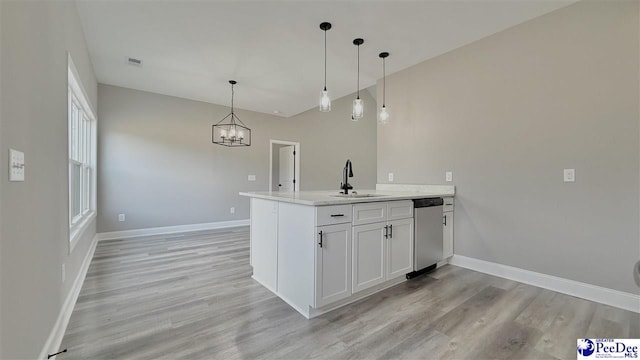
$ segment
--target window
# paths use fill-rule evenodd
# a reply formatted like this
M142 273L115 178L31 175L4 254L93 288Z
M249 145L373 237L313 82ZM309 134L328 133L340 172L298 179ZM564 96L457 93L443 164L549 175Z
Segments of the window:
M70 57L69 59L68 82L68 117L69 169L69 209L70 241L73 246L88 224L89 220L95 216L95 196L96 130L96 119L78 79L76 70Z

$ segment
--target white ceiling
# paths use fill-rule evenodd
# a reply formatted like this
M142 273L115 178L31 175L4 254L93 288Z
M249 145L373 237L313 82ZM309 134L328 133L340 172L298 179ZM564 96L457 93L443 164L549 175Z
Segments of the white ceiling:
M228 106L230 99L229 79L236 79L236 107L272 114L276 110L283 116L291 116L317 106L323 79L323 32L319 28L320 22L329 21L334 27L327 32L328 50L328 89L333 100L356 91L356 48L352 43L353 38L362 37L365 41L361 48L361 89L372 86L382 75L380 52L387 51L391 54L387 60L387 74L392 73L569 4L576 0L557 0L381 1L98 1L80 0L77 4L98 82ZM143 67L137 67L125 64L126 56L143 60Z

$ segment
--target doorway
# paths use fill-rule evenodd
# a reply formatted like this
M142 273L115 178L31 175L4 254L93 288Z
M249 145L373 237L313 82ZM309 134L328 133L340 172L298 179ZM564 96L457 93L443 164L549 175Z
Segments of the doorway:
M300 191L300 143L280 140L270 140L270 162L269 191Z

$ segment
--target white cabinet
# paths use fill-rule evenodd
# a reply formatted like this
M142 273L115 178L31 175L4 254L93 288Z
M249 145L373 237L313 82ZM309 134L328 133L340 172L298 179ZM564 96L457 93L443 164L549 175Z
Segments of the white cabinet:
M443 217L443 258L445 259L450 258L453 254L453 242L454 236L453 232L454 224L453 197L444 198Z
M251 201L251 215L252 225L250 229L251 233L250 240L250 262L253 268L253 275L255 279L259 281L266 287L275 292L277 281L277 272L278 228L278 202L252 198Z
M413 271L413 239L414 235L413 222L413 218L406 218L406 219L390 221L388 224L387 249L386 280L388 280L404 276Z
M352 251L352 231L351 223L332 225L317 227L318 231L316 249L315 307L321 307L327 304L349 297L351 294L351 273Z
M253 268L253 278L272 291L307 318L311 318L335 308L403 281L405 274L411 272L413 267L413 202L404 200L320 206L311 206L288 202L251 198L251 219L250 262Z
M353 261L352 274L353 294L385 282L405 275L413 270L413 201L392 201L375 203L357 204L353 206L354 211L353 244ZM376 222L360 225L356 223L372 222L375 218Z
M357 292L379 284L385 281L385 236L387 231L387 227L385 222L362 225L353 227L353 293Z

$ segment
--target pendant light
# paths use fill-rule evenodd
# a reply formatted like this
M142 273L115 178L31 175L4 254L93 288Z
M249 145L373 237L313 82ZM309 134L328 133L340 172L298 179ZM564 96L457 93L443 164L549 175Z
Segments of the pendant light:
M357 38L353 40L353 44L357 46L357 96L353 103L352 117L352 121L357 121L363 117L363 103L359 96L359 48L365 41L361 38Z
M231 88L231 112L216 124L212 126L212 143L228 147L245 146L251 146L251 130L234 114L234 85L238 83L234 80L230 80Z
M385 103L386 97L386 66L385 61L389 54L388 52L383 52L378 55L383 60L383 97L382 106L380 109L378 116L378 120L380 124L385 125L388 123L390 115L387 108Z
M329 112L331 109L331 100L328 94L326 84L327 62L327 41L326 32L331 29L332 25L328 22L324 22L320 24L320 29L324 31L324 87L320 94L319 107L320 112Z

